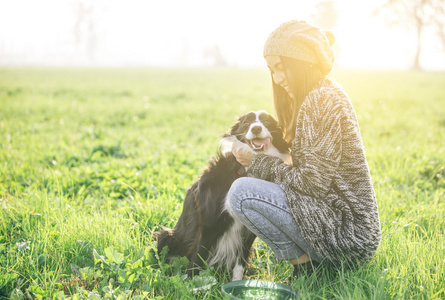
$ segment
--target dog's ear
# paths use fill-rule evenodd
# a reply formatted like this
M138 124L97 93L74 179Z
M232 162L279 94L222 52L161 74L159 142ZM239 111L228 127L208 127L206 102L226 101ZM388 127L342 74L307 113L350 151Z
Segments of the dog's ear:
M274 144L278 150L282 153L286 153L290 151L291 146L284 138L282 132L278 132L276 137L274 137Z
M223 134L219 144L219 151L224 155L230 152L235 141L237 141L239 135L240 129L241 123L242 125L243 116L242 116L238 118L238 119L231 128L231 129Z
M228 133L228 135L237 135L235 134L239 132L239 129L241 125L241 121L239 118L238 121L233 125Z
M239 129L243 120L245 115L241 116L240 116L236 122L232 125L231 129L223 134L222 138L224 138L235 135L239 132Z
M272 134L273 138L273 143L278 150L282 153L286 153L290 151L291 147L291 144L286 141L284 137L284 134L282 128L274 118L273 121L274 123L275 121L277 130L274 130Z
M277 120L270 114L264 111L263 111L260 117L260 120L268 127L272 128L271 132L272 134L273 139L273 143L278 150L282 153L284 153L289 152L290 148L291 145L285 141L283 131Z
M240 133L245 133L247 130L246 125L247 127L249 122L250 123L254 121L256 117L256 113L253 111L251 111L239 117L237 121L232 127L230 131L229 135L232 135L239 136Z

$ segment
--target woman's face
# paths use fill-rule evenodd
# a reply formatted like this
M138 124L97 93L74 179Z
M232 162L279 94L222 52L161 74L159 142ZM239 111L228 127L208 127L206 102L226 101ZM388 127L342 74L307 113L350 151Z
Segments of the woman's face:
M276 85L281 86L289 95L292 99L294 99L294 95L292 94L288 83L286 79L284 66L283 65L279 56L275 55L269 55L265 57L267 64L267 65L271 72L273 80L274 81Z

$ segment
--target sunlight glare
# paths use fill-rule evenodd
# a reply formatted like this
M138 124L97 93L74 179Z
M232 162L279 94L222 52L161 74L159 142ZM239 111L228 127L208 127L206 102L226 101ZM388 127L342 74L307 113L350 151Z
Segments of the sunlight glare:
M76 44L74 40L74 28L78 3L90 3L82 0L61 1L53 0L32 1L28 0L0 1L0 65L40 64L49 65L111 65L200 67L212 65L205 53L211 51L219 51L226 64L231 66L250 67L264 66L262 48L267 35L281 23L293 19L301 19L312 22L311 17L315 12L315 4L321 1L305 1L277 0L273 4L254 0L213 2L203 0L139 1L100 0L94 2L96 6L93 12L94 37L94 57L87 56L86 25L82 28L83 40ZM415 35L403 28L389 28L381 16L372 16L372 12L383 0L372 1L334 0L338 16L336 26L332 29L336 36L337 67L357 69L405 69L410 66L415 52ZM437 46L434 35L426 31L424 35L424 54L421 59L422 64L431 68L445 68L445 56Z

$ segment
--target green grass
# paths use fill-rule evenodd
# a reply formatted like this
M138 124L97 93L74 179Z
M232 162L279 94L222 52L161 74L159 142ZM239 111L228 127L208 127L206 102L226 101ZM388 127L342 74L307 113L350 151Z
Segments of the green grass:
M233 123L237 116L250 110L265 109L272 112L270 80L266 70L209 69L204 70L142 69L0 69L0 298L109 299L221 299L221 286L229 280L228 275L211 269L193 279L185 278L186 261L178 259L167 265L161 254L154 258L148 249L155 246L150 233L161 225L173 226L180 214L186 189L198 178L209 157L216 153L219 136ZM445 125L445 73L367 72L344 72L333 73L331 77L341 83L350 96L357 113L376 192L383 233L380 247L372 262L353 270L320 271L310 278L291 279L292 268L285 262L277 261L264 243L256 241L252 264L246 278L277 281L297 288L304 299L437 299L445 297Z

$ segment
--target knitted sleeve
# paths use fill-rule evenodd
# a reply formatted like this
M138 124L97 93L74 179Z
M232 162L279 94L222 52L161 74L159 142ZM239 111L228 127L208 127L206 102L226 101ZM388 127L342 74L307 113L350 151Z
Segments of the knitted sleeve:
M275 157L271 157L263 154L255 155L249 167L249 173L256 177L282 185L291 185L293 190L295 190L302 194L318 198L323 198L328 194L333 178L336 176L342 153L342 145L341 122L342 111L339 102L335 101L335 95L328 95L319 90L310 94L301 109L297 126L297 133L293 144L292 151L293 165L291 166L284 163L279 159Z

